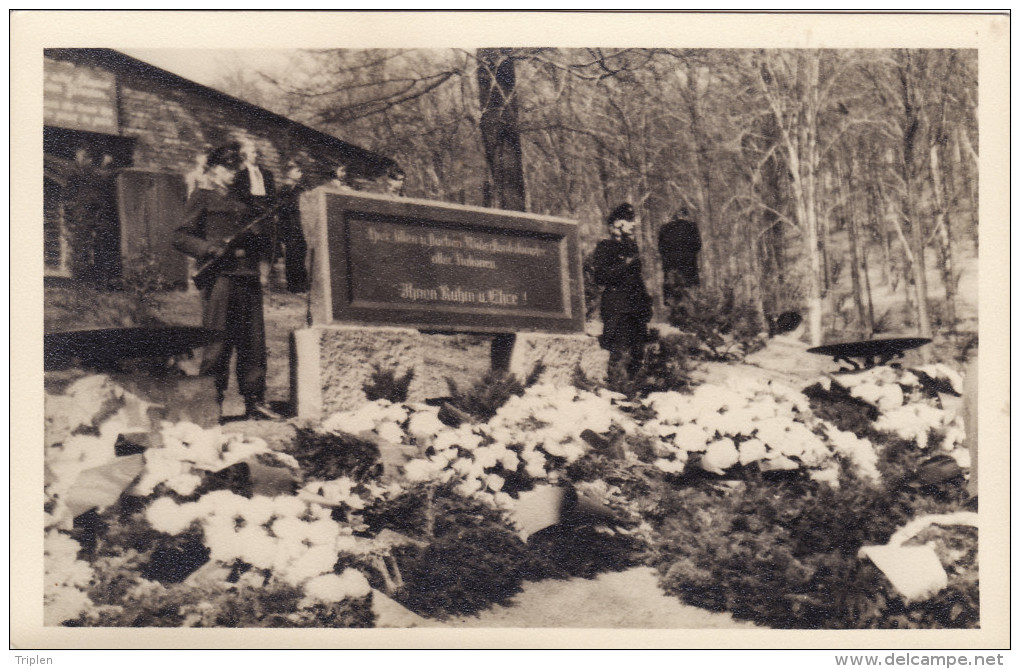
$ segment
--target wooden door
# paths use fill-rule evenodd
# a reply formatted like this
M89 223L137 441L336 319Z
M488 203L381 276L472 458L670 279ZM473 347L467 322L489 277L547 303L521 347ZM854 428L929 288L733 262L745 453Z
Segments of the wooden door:
M148 264L155 276L174 287L185 288L188 282L188 268L186 256L173 248L172 243L174 230L181 225L186 192L184 178L179 174L132 169L124 169L117 175L117 195L119 211L121 236L121 255L124 268Z

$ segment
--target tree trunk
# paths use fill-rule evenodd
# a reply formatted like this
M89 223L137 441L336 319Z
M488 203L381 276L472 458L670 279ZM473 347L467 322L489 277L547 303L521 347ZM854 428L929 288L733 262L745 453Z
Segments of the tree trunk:
M515 71L511 48L479 49L477 71L481 112L480 127L486 160L492 179L492 187L498 207L503 209L525 211L525 189L518 118ZM490 356L492 369L504 371L508 369L515 341L515 334L498 334L493 338Z
M945 183L939 163L939 148L937 144L931 147L929 154L929 171L932 184L933 194L937 247L939 254L940 268L945 294L945 323L953 330L956 326L955 293L955 273L950 225L951 221L945 189Z
M905 186L904 201L904 210L910 226L910 241L915 292L918 336L923 337L931 337L931 329L928 302L926 268L924 252L925 243L923 226L920 217L918 173L915 152L922 121L919 114L918 102L914 85L914 67L911 52L904 52L904 61L901 72L902 91L905 116L903 143L903 174ZM928 358L926 348L922 353L922 357Z
M477 72L481 113L480 126L483 146L493 185L494 201L499 208L521 211L525 211L525 189L519 128L514 61L512 57L512 49L505 48L477 50L478 62Z
M852 289L852 294L857 315L858 328L865 339L871 337L871 327L868 323L864 305L862 279L860 270L858 228L858 208L854 197L855 185L853 166L849 169L841 180L846 185L847 189L846 223L848 232Z

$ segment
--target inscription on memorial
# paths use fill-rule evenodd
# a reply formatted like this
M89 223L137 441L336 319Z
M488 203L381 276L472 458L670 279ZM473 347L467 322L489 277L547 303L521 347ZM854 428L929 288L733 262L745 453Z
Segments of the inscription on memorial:
M116 100L116 80L112 73L93 68L48 59L44 60L44 98L43 112L45 125L110 134L118 133L118 124Z
M449 304L482 310L491 309L524 310L556 313L562 310L564 296L559 284L559 240L552 238L525 237L471 230L428 229L429 222L402 224L361 218L354 215L349 220L351 273L360 280L354 283L352 292L355 302L406 302L414 305ZM389 267L390 271L378 273L378 267Z
M326 233L328 250L331 320L382 321L480 331L530 330L575 331L584 325L580 318L580 261L577 253L576 224L566 219L379 196L326 194Z

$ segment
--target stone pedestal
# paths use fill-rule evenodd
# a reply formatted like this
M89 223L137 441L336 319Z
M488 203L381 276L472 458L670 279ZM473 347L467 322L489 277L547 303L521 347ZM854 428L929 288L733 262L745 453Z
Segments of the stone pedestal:
M338 411L353 409L368 400L363 390L376 366L401 376L412 368L415 374L409 386L407 402L421 402L429 398L449 395L446 378L452 378L459 387L469 385L486 373L489 367L489 337L478 335L456 335L424 334L412 328L327 325L298 330L292 334L292 403L298 417L318 420Z
M539 381L556 385L572 385L576 369L580 369L588 380L605 382L609 352L601 349L596 338L585 334L518 333L510 363L509 371L523 379L533 370L536 363L542 362L546 368Z
M376 366L399 376L413 368L414 376L408 389L407 401L414 402L449 395L448 378L462 388L471 385L489 370L491 336L462 334L457 335L427 334L409 328L327 325L293 331L291 342L291 400L298 417L317 421L339 411L350 410L367 401L363 389ZM578 366L589 379L603 380L609 354L600 349L595 338L585 335L564 335L520 333L516 338L509 371L524 379L539 360L547 367L540 381L561 385L569 385Z

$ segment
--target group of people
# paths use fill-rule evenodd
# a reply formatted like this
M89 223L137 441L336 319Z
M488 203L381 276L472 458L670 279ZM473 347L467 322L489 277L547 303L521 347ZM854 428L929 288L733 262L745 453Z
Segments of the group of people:
M631 203L623 203L612 210L607 220L610 236L597 244L592 259L592 266L595 283L603 287L600 310L604 330L599 339L600 345L609 351L609 376L611 381L632 378L642 366L645 346L648 339L648 324L652 316L652 298L644 282L635 231L640 223ZM681 298L686 290L699 285L698 256L701 249L700 233L687 208L682 206L658 234L658 245L664 277L664 292L668 298Z
M308 290L308 273L305 264L306 246L298 211L296 193L303 176L299 164L290 162L285 186L278 187L272 173L259 163L256 147L250 140L240 139L205 153L187 179L189 192L182 226L176 230L174 247L202 262L218 258L215 279L202 289L202 326L222 333L221 339L204 350L200 373L214 377L218 401L222 404L229 383L231 359L236 351L235 367L238 389L244 400L246 418L277 418L265 402L267 357L262 292L268 276L268 264L283 250L288 291L301 292ZM635 231L639 221L632 205L624 203L614 209L608 219L610 237L598 243L593 258L595 281L604 288L600 307L604 330L599 343L610 352L610 371L631 376L641 367L653 302L644 282ZM659 245L667 294L676 295L699 283L697 258L701 245L698 229L686 209L681 209L660 232ZM388 192L402 195L405 175L398 168L388 175ZM346 169L340 165L332 175L333 187L347 188ZM264 225L244 231L261 214L271 213Z
M221 407L229 384L231 359L236 351L235 370L238 390L244 399L246 419L278 418L265 401L267 360L263 306L263 286L267 284L271 265L283 253L287 290L297 293L308 291L307 245L301 226L297 195L303 186L303 173L297 161L289 161L285 185L278 185L272 172L259 162L255 144L244 137L202 154L186 178L188 194L183 223L175 232L174 247L204 264L216 258L215 278L202 289L202 326L223 333L219 341L205 348L199 373L214 377L218 401ZM347 188L346 168L340 165L330 174L334 188ZM403 173L398 170L388 175L390 192L402 193ZM253 221L266 219L248 230Z

